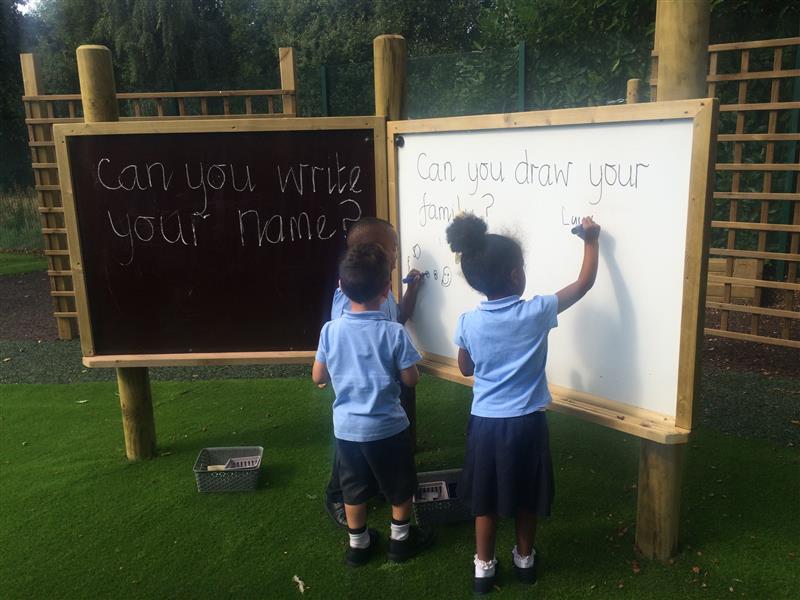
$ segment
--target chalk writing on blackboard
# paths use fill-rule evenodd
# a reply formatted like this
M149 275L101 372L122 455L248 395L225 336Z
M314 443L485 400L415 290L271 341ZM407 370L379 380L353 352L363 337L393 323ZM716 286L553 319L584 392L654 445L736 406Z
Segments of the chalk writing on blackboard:
M185 246L197 246L197 234L194 220L198 215L193 213L189 215L181 215L180 211L176 210L166 214L155 216L138 215L132 219L130 214L124 213L116 222L110 210L106 211L110 228L115 236L126 240L129 251L128 257L118 263L123 266L129 265L134 261L136 244L162 240L170 245L180 243ZM188 239L184 232L184 219L188 222L191 233Z
M161 161L114 164L110 158L102 157L97 162L94 174L99 187L110 192L136 194L166 192L186 198L185 193L192 193L196 199L188 208L144 211L137 213L111 208L106 211L108 224L114 237L124 241L124 248L118 259L119 265L126 266L134 262L137 246L144 244L161 244L197 247L203 238L201 223L213 215L209 210L210 193L226 190L243 196L226 196L226 202L235 202L239 198L252 198L258 187L253 171L248 163L227 163L185 162L178 166L178 176ZM334 204L321 203L316 209L286 211L284 202L282 213L269 208L269 200L264 201L268 208L238 208L234 214L235 222L226 223L225 228L235 228L241 246L263 247L288 242L331 239L338 233L345 234L349 225L362 217L362 208L357 199L362 190L360 185L361 167L357 164L343 164L338 153L333 153L326 164L297 162L289 165L275 165L281 195L300 197L311 193L333 198ZM336 217L325 212L325 206L336 207Z
M341 194L347 191L354 194L362 192L357 187L362 167L355 165L350 167L340 164L339 154L335 152L335 168L330 164L325 166L303 163L298 163L289 167L287 171L283 172L280 165L277 165L277 171L281 192L285 193L291 177L293 187L298 194L302 196L307 189L307 181L311 182L311 190L316 193L318 181L321 189L327 183L327 193L332 196L334 192Z

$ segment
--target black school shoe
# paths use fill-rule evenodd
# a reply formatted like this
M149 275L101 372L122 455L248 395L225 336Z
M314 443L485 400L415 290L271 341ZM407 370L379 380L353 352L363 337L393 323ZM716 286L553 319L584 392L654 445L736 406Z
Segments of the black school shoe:
M333 522L340 527L347 528L347 523L344 502L332 502L326 495L324 503L325 510Z
M359 567L365 565L374 553L379 539L379 533L373 528L368 529L370 543L367 548L354 548L348 545L346 556L346 563L352 567Z
M414 557L427 548L433 543L433 532L428 529L423 529L416 525L411 525L409 531L408 537L402 541L390 539L389 543L388 560L392 562L399 563L406 561Z
M536 583L537 579L536 564L539 562L535 560L533 565L528 568L521 568L515 565L514 566L515 573L519 581L525 584L532 585Z
M537 582L537 566L540 561L540 555L534 551L534 564L528 568L521 568L514 564L514 570L517 578L520 582L531 586Z
M493 576L481 578L474 576L474 566L473 569L473 592L477 595L484 595L492 592L497 581L499 569L499 562L495 562L495 572Z

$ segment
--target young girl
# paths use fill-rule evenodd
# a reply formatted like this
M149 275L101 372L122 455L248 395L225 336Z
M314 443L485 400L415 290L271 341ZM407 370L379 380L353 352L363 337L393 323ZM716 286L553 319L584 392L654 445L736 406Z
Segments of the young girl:
M585 242L583 264L577 280L553 295L535 297L526 301L520 298L526 286L522 249L517 242L507 237L488 233L485 222L472 214L455 218L447 230L447 239L453 251L461 254L461 267L467 282L487 298L476 310L460 315L454 342L459 346L458 364L463 376L474 376L473 399L468 427L465 463L458 490L475 517L476 543L474 590L480 594L492 591L496 576L495 541L498 515L515 518L516 544L512 552L514 569L519 579L531 584L536 582L534 539L538 516L549 516L554 490L545 408L551 401L545 374L548 332L557 325L557 314L574 304L593 286L597 270L599 226L589 218L583 218L581 236Z

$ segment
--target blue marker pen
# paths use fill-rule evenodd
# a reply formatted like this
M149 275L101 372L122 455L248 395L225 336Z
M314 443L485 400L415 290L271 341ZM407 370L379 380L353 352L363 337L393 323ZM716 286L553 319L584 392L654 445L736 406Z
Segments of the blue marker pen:
M409 275L402 279L402 283L408 284L412 282L415 278L415 276ZM425 271L425 272L420 274L420 278L424 278L429 277L429 271Z
M575 226L571 229L571 233L572 233L583 239L584 231L584 229L582 223Z

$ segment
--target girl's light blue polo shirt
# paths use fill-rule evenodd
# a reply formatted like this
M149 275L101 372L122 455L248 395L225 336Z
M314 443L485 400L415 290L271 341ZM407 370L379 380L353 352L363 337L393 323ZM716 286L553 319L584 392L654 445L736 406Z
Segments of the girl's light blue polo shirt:
M343 316L344 312L351 309L351 300L342 292L341 288L337 287L334 293L331 309L331 320L337 319ZM398 322L398 306L391 291L386 300L381 307L381 312L391 321Z
M551 397L547 387L545 368L547 353L547 337L550 329L557 326L558 299L555 295L537 296L526 302L516 295L490 301L483 301L476 310L462 314L459 318L454 341L457 346L468 351L475 365L473 395L471 413L476 416L500 418L523 416L543 408L550 403Z
M409 421L400 403L399 371L412 366L421 359L403 326L387 319L382 311L352 312L346 309L342 317L328 322L322 328L316 359L327 367L335 394L333 409L334 434L336 438L349 441L366 442L388 438L399 433L409 426Z

